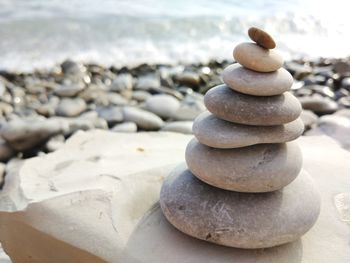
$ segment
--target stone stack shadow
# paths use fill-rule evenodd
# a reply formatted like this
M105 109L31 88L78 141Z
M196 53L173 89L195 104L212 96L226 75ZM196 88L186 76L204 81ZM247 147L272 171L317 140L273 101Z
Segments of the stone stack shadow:
M275 43L267 33L252 27L249 31L250 38L257 43L241 43L234 49L233 56L238 63L228 66L223 72L222 77L225 84L210 89L205 96L205 104L209 112L203 113L194 121L193 130L195 137L188 145L186 151L186 166L180 166L165 180L161 190L160 205L167 220L179 230L193 237L226 246L251 249L272 247L297 240L313 226L317 219L320 209L320 198L309 175L302 168L302 153L295 139L301 136L304 127L299 117L302 109L299 102L289 91L293 82L292 76L282 67L284 61L277 51L273 50Z

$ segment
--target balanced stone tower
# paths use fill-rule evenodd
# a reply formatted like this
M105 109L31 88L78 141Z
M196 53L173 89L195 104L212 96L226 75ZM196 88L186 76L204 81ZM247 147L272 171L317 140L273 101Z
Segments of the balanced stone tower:
M304 127L300 118L301 106L297 99L289 92L293 82L292 76L283 68L283 58L274 49L276 44L269 34L257 28L250 28L248 34L255 43L243 43L236 46L233 52L234 59L239 63L228 66L223 72L222 77L225 84L210 89L205 96L205 104L209 112L204 113L197 117L193 126L195 137L188 145L186 151L187 167L183 165L175 169L162 186L160 197L160 205L167 220L180 231L196 238L226 246L251 249L272 247L297 240L313 226L320 212L320 198L309 175L302 168L302 153L295 139L301 136Z

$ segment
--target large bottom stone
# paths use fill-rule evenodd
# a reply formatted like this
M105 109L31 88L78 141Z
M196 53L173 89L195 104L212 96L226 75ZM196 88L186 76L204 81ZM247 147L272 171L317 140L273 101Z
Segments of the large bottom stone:
M313 186L313 182L307 173L303 171L294 182L282 189L274 192L256 194L227 191L210 186L199 180L185 167L181 166L174 170L172 174L165 180L161 190L160 199L160 204L165 216L171 224L184 233L199 239L226 246L251 249L272 247L294 241L307 232L315 223L320 211L320 196Z

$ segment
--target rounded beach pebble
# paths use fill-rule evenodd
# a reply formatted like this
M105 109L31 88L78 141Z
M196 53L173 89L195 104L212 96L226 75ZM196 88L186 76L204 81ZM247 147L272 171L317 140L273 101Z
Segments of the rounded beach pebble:
M240 64L246 68L260 72L270 72L275 71L282 67L284 61L281 55L277 51L265 49L254 43L241 43L234 48L233 55L234 59Z
M291 141L301 136L304 130L304 126L303 121L299 118L289 123L283 125L265 126L258 126L239 124L230 122L220 119L208 112L204 112L195 119L193 126L193 132L199 142L208 146L216 148L237 148L256 144L273 143L282 143Z
M260 97L247 95L234 91L225 85L219 85L209 90L204 97L204 103L208 110L219 118L228 121L241 124L265 126L275 125L279 125L287 123L297 119L303 109L297 98L287 91L281 95L266 97Z
M272 49L276 47L276 44L273 38L266 32L265 31L255 27L251 27L248 31L248 34L251 40L255 42L259 45L263 47L268 49Z
M314 188L312 178L303 170L292 183L280 190L266 193L242 193L231 191L226 191L209 185L196 178L187 168L183 166L174 170L170 176L165 179L160 195L160 205L167 220L180 231L196 238L210 242L226 246L251 249L273 247L296 240L310 229L316 221L320 211L320 200L318 192Z
M253 193L274 191L282 188L294 180L301 170L302 164L302 156L301 151L297 143L293 142L277 144L261 144L241 148L227 149L217 149L201 144L194 138L188 145L186 149L186 162L188 167L195 176L201 180L213 186L223 189L241 192L249 192Z
M277 71L265 73L258 72L242 67L237 63L229 66L225 68L222 74L222 78L225 84L234 90L242 93L257 96L268 96L279 95L287 91L289 91L293 83L293 77L288 71L283 68L278 69Z

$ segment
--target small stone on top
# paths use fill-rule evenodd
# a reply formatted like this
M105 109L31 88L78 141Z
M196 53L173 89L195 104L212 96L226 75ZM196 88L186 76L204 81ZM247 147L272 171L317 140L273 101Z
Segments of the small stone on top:
M276 44L272 37L266 32L260 29L255 27L251 27L248 31L248 34L251 39L259 45L267 49L274 49L276 46Z

